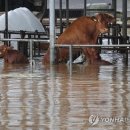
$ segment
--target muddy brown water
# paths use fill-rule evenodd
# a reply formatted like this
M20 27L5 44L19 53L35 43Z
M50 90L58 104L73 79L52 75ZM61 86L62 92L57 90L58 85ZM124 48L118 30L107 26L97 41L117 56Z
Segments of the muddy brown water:
M1 59L0 62L0 130L130 130L130 66L125 66L122 56L117 55L119 56L114 59L116 64L107 66L85 65L73 65L71 73L69 66L61 64L60 65L46 66L42 65L39 59L36 59L36 65L33 74L30 70L30 65L21 66L23 65L5 65ZM113 61L113 55L109 56L107 55L104 59L108 58Z

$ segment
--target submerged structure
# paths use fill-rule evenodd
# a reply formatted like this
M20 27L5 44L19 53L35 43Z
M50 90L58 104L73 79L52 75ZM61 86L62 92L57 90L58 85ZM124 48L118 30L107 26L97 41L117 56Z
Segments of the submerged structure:
M36 10L39 12L37 16L39 16L42 23L45 27L45 32L48 32L43 35L47 35L47 37L50 41L50 45L52 49L53 50L55 47L54 43L56 38L55 36L57 36L58 37L64 30L75 18L85 15L91 15L95 13L102 12L106 12L112 14L117 18L118 18L117 9L117 0L97 1L82 0L82 2L80 2L80 8L74 8L76 3L76 2L72 6L72 3L74 3L74 0L51 0L49 1L45 0L41 2L40 0L38 1L33 1L32 4L35 5L41 5L42 8L38 8L42 10ZM127 33L128 26L127 25L127 4L128 0L124 1L122 0L121 2L122 6L121 11L122 9L121 21L122 19L122 24L120 24L116 23L115 25L111 26L110 27L111 32L107 34L109 35L103 35L99 36L98 43L98 44L102 44L102 43L104 39L108 39L108 45L110 41L113 44L117 44L115 45L122 44L128 44L129 42L129 37ZM4 33L5 38L8 38L9 36L9 31L8 27L9 23L8 17L8 13L10 5L8 0L5 0L5 29ZM128 50L124 46L123 51L127 56ZM51 59L53 59L49 61L54 61L53 54L54 51L52 51L52 54ZM23 34L21 38L24 38L25 32L23 33L22 31L22 34ZM25 5L23 1L21 0L22 1L21 3L23 7ZM35 31L30 33L37 34L40 32L35 32ZM48 17L51 20L49 21L48 22ZM33 37L28 37L31 38L35 38L35 36ZM20 33L21 30L20 29L18 33ZM35 10L35 7L32 9ZM19 3L16 5L20 5ZM99 7L98 5L100 5L100 9ZM104 6L106 7L108 8L104 8ZM39 39L40 39L39 35L38 38ZM102 9L101 7L102 4ZM30 5L29 8L31 7Z

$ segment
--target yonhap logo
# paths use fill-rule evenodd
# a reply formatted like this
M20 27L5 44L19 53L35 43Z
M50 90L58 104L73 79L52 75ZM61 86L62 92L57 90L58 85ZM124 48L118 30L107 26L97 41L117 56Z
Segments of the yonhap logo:
M101 122L102 123L110 123L108 124L117 123L126 123L130 122L130 118L126 117L100 117L96 115L92 115L89 117L89 121L90 125L94 126L95 125L96 125Z
M93 126L97 124L98 124L99 120L99 117L94 115L91 115L89 118L89 123Z

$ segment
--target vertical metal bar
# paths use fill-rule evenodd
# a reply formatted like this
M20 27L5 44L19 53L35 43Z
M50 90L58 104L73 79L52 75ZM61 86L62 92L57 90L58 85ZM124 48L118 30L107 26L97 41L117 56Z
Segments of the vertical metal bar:
M112 13L116 19L116 13L117 9L116 5L117 7L117 0L112 0L112 6L113 12ZM112 35L117 36L116 30L113 28L112 31ZM114 44L118 43L118 39L114 39L112 40L113 44ZM110 42L110 39L109 40Z
M55 0L50 0L49 3L49 9L50 7L49 12L49 19L50 21L49 20L50 28L50 64L53 64L54 62L54 50L55 36Z
M33 44L32 46L33 42L30 38L29 42L30 48L30 66L32 72L33 70Z
M123 12L122 17L122 23L123 21L122 28L123 26L122 30L123 36L125 39L127 36L127 0L122 0L123 4L122 2L122 14Z
M86 16L86 12L87 0L84 0L84 16Z
M117 5L117 0L112 0L112 4L113 14L116 19L116 17Z
M8 38L8 0L5 0L5 38Z
M72 71L72 45L70 45L69 48L69 60L70 72Z
M123 40L123 44L126 44L127 42L127 0L122 0L122 14L123 12L122 17L122 28ZM126 50L126 61L125 61L127 65L128 63L128 50Z
M69 24L69 0L66 0L66 23L68 27Z
M59 7L60 5L59 9L60 8L59 13L60 17L59 15L60 19L60 35L63 31L62 18L62 0L59 1Z

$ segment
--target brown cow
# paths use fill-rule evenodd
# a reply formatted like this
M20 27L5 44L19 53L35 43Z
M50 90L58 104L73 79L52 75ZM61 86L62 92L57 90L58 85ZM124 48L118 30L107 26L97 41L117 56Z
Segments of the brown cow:
M84 44L97 44L97 39L100 33L104 33L108 32L108 25L115 22L115 19L113 15L106 13L100 13L95 16L90 17L88 16L83 16L74 21L59 37L57 40L57 44L77 44L77 45ZM94 64L99 62L103 63L99 54L99 53L96 48L84 48L80 48L80 50L82 49L83 52L88 60L90 64ZM67 59L68 61L68 57L69 53L68 48L59 48L57 54L58 52L58 57L55 57L59 60L58 61L66 62ZM45 55L43 59L43 63L49 63L49 50Z
M6 63L13 64L25 64L29 63L29 62L26 56L22 53L17 50L13 50L13 48L6 45L1 45L0 48L0 56L4 58L4 62Z

